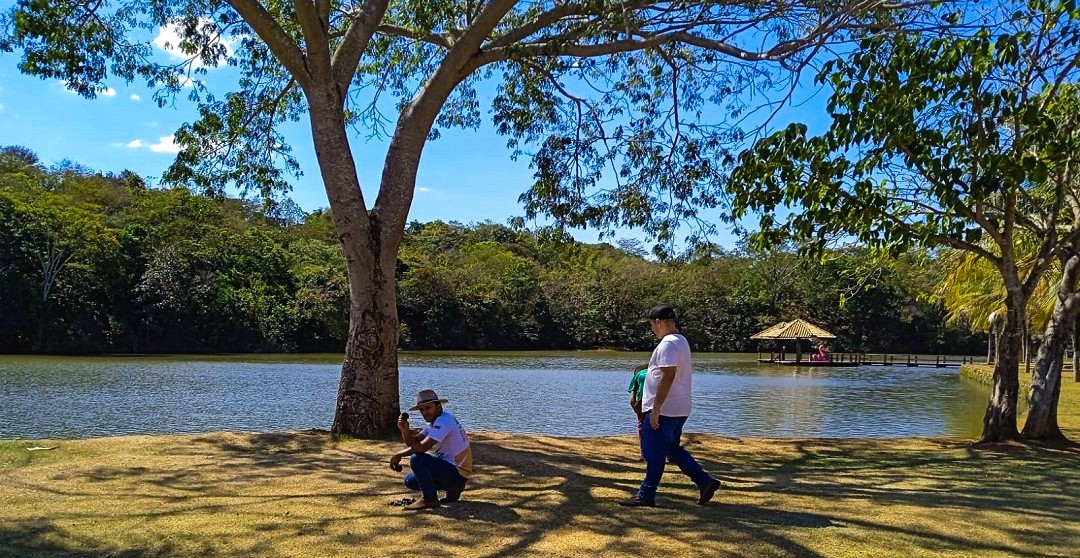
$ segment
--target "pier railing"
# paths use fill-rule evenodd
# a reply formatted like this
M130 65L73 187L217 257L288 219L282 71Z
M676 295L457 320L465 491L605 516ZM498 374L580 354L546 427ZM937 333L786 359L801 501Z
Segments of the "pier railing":
M985 363L985 356L962 356L903 354L879 353L848 353L842 352L830 353L824 361L811 360L811 355L805 354L797 356L791 353L774 353L769 354L769 358L762 358L764 353L759 353L759 362L771 362L779 364L795 364L798 357L798 364L809 366L819 365L826 366L839 364L873 366L903 366L918 367L922 366L937 367L958 367L966 364Z

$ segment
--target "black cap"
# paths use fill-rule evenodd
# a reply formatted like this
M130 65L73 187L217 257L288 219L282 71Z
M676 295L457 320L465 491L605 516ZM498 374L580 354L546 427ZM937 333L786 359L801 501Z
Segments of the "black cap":
M665 320L676 320L676 313L672 307L665 305L660 305L654 307L647 312L641 321L645 322L656 319Z

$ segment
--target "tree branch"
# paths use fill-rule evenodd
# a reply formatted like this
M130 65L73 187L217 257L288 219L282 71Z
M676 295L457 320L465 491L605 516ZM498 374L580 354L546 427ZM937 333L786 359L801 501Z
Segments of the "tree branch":
M496 38L485 45L486 48L499 48L511 45L528 37L567 17L584 13L584 7L580 5L568 4L563 4L539 15L533 20L508 31L501 36Z
M424 42L436 46L449 49L452 45L450 40L447 36L435 33L421 33L408 28L395 25L382 23L378 27L377 31L384 34L394 36L411 39L420 42Z
M306 57L309 72L317 76L329 75L331 68L330 54L328 40L328 33L317 11L311 0L292 0L305 39Z
M340 97L344 100L359 64L361 58L385 13L389 4L389 0L366 0L358 15L350 22L340 45L334 54L331 63L334 79L339 89L342 93Z
M266 44L270 50L279 61L297 80L300 85L305 88L310 87L313 83L304 60L304 55L300 48L282 28L273 17L260 3L253 0L226 0L233 8Z

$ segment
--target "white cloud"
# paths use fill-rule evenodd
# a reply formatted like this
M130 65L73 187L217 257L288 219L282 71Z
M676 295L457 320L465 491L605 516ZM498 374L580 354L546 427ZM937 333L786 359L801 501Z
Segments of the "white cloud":
M189 59L192 55L187 54L182 51L179 46L182 40L178 32L178 26L170 24L160 28L157 36L153 39L153 43L170 57L174 60L180 61ZM228 55L232 55L234 51L232 45L235 41L227 39L219 39L219 42L224 45ZM212 26L216 27L213 21L202 17L199 24L203 27ZM196 59L192 61L193 68L204 67L200 60Z
M141 97L139 95L135 94L131 94L130 97L131 100L136 102L141 101Z
M111 88L107 88L99 93L103 96L111 97L115 97L115 96L117 92L115 89Z
M417 190L419 192L431 192L432 190L430 188L426 187L418 187Z
M174 143L172 136L161 136L157 143L149 145L148 148L152 151L158 153L179 153L180 147Z
M172 136L160 136L156 143L147 143L141 139L135 139L123 145L128 148L135 149L147 149L156 153L179 153L180 147L174 143Z
M180 36L177 34L175 25L167 25L160 28L158 35L154 38L153 43L172 57L176 59L183 59L187 57L179 50Z
M0 104L0 111L3 111L5 107L3 104Z

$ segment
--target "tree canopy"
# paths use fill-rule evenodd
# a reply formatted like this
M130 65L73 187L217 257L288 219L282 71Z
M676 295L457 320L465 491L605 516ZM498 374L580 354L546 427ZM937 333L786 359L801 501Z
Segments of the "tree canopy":
M804 124L795 124L760 141L741 156L731 181L736 216L758 210L761 228L754 238L763 246L795 237L822 247L839 238L852 238L894 254L914 245L951 247L983 257L1002 276L1008 320L995 371L994 395L988 408L984 439L993 440L1016 437L1017 360L1029 298L1061 250L1078 239L1077 214L1062 210L1075 203L1075 191L1066 179L1076 134L1054 107L1080 75L1080 13L1072 2L1033 1L997 5L1002 24L943 34L900 33L867 37L852 56L826 62L817 79L834 87L828 106L833 123L824 133L811 137ZM1017 250L1025 236L1035 244L1023 266ZM779 218L778 209L793 209Z
M661 243L670 240L678 223L696 219L697 205L714 203L702 186L714 182L731 141L741 141L740 132L707 112L709 106L741 112L738 94L772 86L795 74L820 50L864 32L915 26L939 3L919 0L845 3L669 2L645 1L401 0L258 2L254 0L87 3L19 0L0 48L21 48L23 72L61 79L77 92L92 97L108 78L143 79L160 90L159 103L185 90L200 103L200 118L176 133L182 149L167 178L211 190L231 182L266 195L288 187L287 176L299 170L276 126L306 116L310 123L322 177L348 270L350 324L333 432L377 437L392 428L397 414L397 315L393 275L424 145L443 126L478 125L477 82L498 77L499 91L492 108L496 127L511 136L511 148L531 151L537 181L524 198L527 216L542 212L571 223L603 227L631 225L653 232ZM376 199L366 200L359 184L348 129L350 124L378 134L385 125L390 142ZM178 65L157 62L146 32L165 25L177 30L188 60ZM209 66L233 65L239 73L236 91L223 95L203 88L197 79ZM380 102L387 94L397 99L391 110Z

